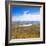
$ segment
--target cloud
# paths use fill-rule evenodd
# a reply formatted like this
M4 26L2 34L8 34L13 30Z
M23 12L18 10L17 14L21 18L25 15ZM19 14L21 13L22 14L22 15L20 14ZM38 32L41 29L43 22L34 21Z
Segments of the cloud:
M28 12L30 11L24 11L24 14L17 16L13 15L12 17L12 21L40 21L40 15L32 15ZM28 13L28 14L27 15L27 13Z
M28 14L27 13L29 14L29 10L25 11L24 10L24 14Z

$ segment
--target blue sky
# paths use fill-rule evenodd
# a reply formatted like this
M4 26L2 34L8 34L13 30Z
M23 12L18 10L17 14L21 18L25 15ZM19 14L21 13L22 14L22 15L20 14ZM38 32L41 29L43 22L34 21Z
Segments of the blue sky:
M22 21L26 20L25 21L31 20L32 19L28 19L32 16L36 16L40 15L40 7L34 7L30 6L32 7L28 7L16 6L11 6L10 10L12 17L12 21L16 21L14 20L18 21ZM32 17L35 18L36 18L37 17ZM27 17L26 18L26 16L27 16ZM35 19L35 20L36 20L37 19ZM24 19L24 20L23 20L23 19Z
M32 14L39 14L40 12L40 7L22 7L16 6L12 6L11 9L11 13L17 15L23 14L25 10L26 11L29 10L29 13Z

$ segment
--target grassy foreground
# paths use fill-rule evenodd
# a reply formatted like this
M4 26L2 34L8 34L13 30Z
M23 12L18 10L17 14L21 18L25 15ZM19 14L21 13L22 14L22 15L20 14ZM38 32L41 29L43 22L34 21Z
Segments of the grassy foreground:
M19 39L23 38L21 39L26 38L39 38L40 36L40 25L38 24L39 25L35 25L24 27L20 27L17 25L12 24L10 34L11 37L9 38L14 39Z

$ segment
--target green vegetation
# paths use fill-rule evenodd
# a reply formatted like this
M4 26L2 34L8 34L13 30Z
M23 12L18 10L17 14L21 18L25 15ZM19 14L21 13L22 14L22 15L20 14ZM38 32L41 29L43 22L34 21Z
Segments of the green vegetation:
M21 39L26 38L39 38L40 36L40 25L38 24L30 26L24 27L19 27L19 25L16 25L12 24L10 33L11 37L9 38L14 39L18 39L19 37L19 39L23 38Z

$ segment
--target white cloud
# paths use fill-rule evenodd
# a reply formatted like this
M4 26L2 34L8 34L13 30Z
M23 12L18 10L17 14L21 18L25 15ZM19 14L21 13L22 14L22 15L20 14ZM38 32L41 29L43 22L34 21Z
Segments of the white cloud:
M24 10L24 14L30 13L29 12L29 10L25 11Z
M40 15L32 15L29 13L28 12L30 11L25 11L23 15L16 16L12 16L12 21L40 21ZM28 14L27 15L27 13L28 13Z

